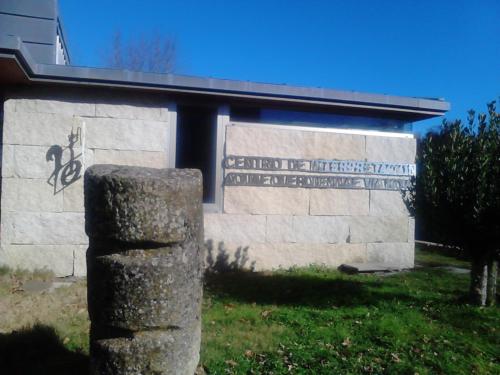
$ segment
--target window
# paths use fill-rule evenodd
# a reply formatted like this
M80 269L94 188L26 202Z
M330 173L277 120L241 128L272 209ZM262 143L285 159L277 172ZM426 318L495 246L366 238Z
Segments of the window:
M266 108L244 107L231 107L231 120L235 121L252 122L256 122L302 126L354 129L377 130L399 132L412 132L412 123L396 119L383 117L372 117L331 113L321 112L313 112Z

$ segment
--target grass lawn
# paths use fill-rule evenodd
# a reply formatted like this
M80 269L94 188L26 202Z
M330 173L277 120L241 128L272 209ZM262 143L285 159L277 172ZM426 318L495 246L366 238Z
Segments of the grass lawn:
M498 307L484 309L467 305L464 300L468 285L468 275L452 273L436 267L449 265L468 267L468 263L444 255L420 250L417 254L417 262L423 265L414 271L388 276L367 275L353 276L322 268L313 268L267 273L235 273L209 276L206 281L203 314L202 364L208 374L452 374L500 374L500 311ZM83 282L51 292L31 293L19 291L24 280L42 275L6 272L0 278L0 338L0 370L12 369L4 373L27 374L86 373L88 360L87 317L85 313L85 286Z

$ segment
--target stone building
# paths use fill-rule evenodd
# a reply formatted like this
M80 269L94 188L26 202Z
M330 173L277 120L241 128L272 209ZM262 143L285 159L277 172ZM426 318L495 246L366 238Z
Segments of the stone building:
M413 122L442 115L449 109L449 103L437 99L406 97L206 78L70 66L55 1L44 2L50 7L40 7L37 1L2 1L0 5L0 19L9 18L9 22L0 21L0 75L2 102L0 264L30 269L47 267L59 275L84 275L87 240L84 229L83 172L91 164L106 163L165 168L200 168L204 177L205 231L208 264L212 266L238 266L258 270L314 264L334 266L350 262L377 262L400 267L412 267L414 260L414 225L402 197L411 177L415 174L415 138L411 131ZM46 42L35 39L38 28L47 26ZM36 12L46 12L39 23L34 22ZM20 26L28 18L30 23Z

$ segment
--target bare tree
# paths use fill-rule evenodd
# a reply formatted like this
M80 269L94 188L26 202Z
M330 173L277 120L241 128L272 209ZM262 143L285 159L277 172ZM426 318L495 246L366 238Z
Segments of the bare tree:
M134 37L124 41L121 32L117 31L114 35L110 48L105 54L104 62L107 67L156 73L169 73L173 71L175 67L176 47L173 39L155 32L147 35L145 34Z

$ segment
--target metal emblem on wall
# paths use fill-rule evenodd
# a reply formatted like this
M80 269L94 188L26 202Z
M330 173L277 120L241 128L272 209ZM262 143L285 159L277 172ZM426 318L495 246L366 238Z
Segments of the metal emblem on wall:
M297 188L336 189L402 190L406 190L411 186L410 178L416 175L416 164L374 162L350 160L329 160L319 159L313 160L276 158L228 155L223 161L224 169L255 170L274 172L279 172L283 171L309 173L322 173L323 175L265 173L230 172L226 176L224 182L225 186L264 186Z

